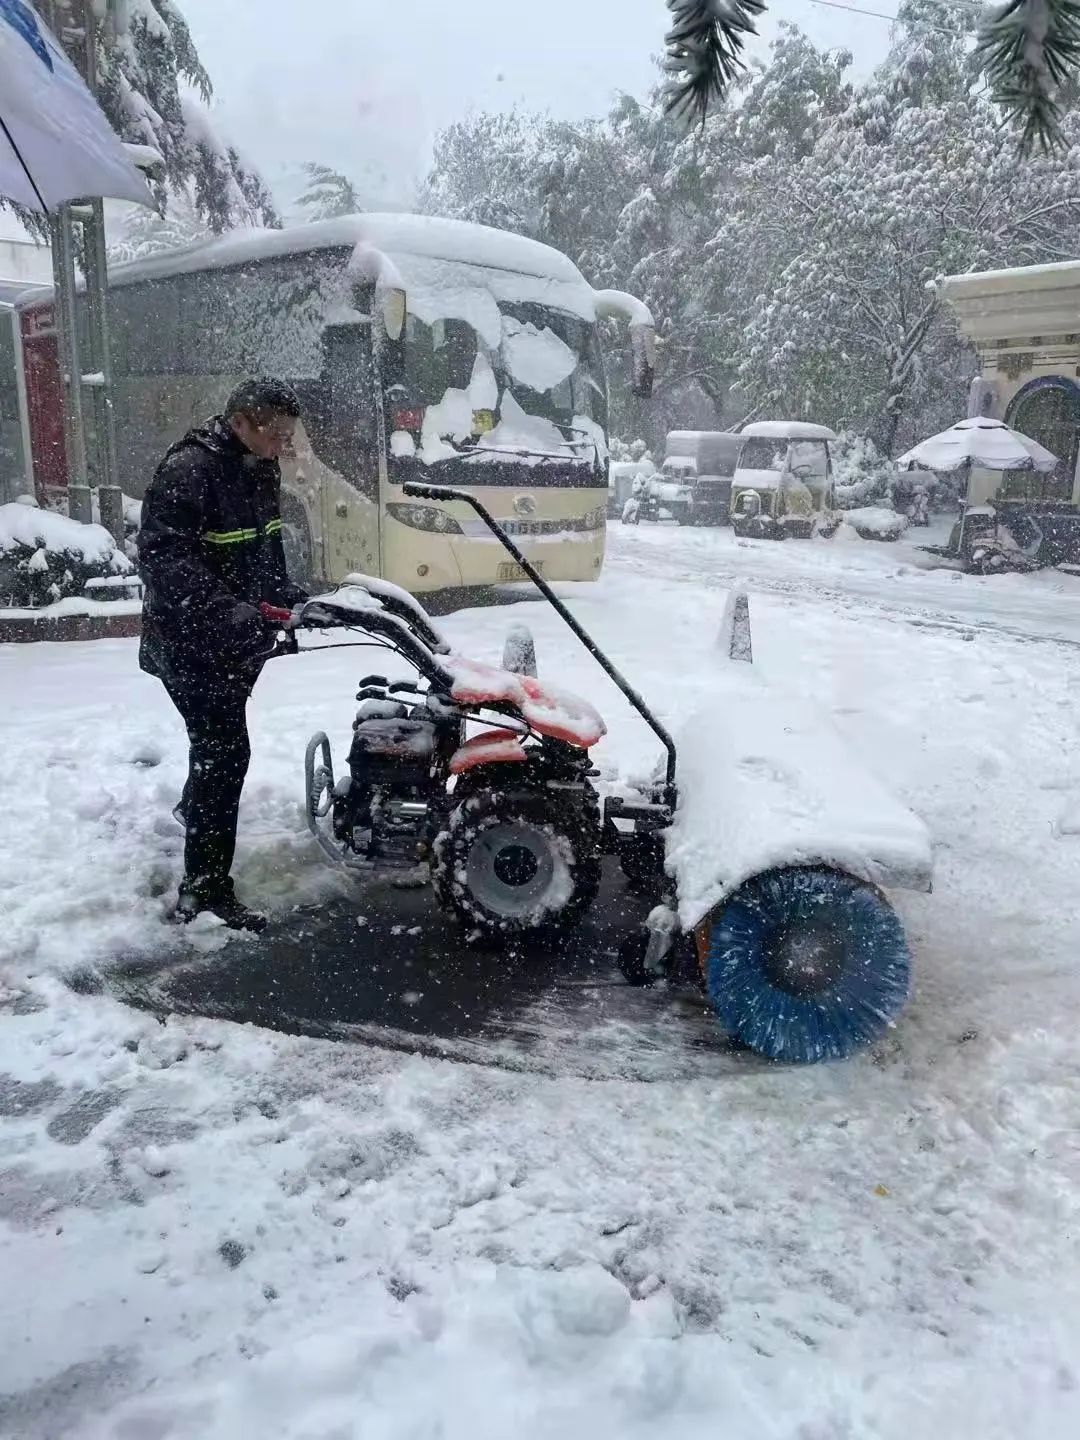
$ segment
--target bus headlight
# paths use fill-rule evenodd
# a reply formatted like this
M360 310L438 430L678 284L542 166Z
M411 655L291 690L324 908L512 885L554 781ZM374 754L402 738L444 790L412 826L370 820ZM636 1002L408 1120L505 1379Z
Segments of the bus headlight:
M460 535L464 533L458 523L444 508L397 502L389 502L386 507L387 513L401 523L415 529L432 533Z

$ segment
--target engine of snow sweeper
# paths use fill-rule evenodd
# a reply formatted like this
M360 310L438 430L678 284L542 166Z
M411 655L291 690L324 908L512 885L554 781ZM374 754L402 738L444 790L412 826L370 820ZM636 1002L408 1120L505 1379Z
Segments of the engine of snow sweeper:
M428 866L437 902L476 936L500 937L573 924L594 900L599 886L604 832L589 750L606 729L591 704L528 675L453 656L430 618L410 595L371 577L353 576L336 591L308 602L295 618L296 627L351 630L403 657L416 677L405 680L372 673L360 680L345 773L335 775L330 739L321 733L311 738L306 759L307 822L320 846L336 862L373 873L406 873Z

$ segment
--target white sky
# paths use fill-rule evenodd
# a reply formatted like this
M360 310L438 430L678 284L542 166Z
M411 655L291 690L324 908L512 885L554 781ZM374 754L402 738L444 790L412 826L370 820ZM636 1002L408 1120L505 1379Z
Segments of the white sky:
M215 88L215 111L222 132L248 154L275 187L287 190L301 162L314 159L345 171L360 183L367 202L407 203L417 177L425 172L434 134L471 110L523 106L570 119L603 112L616 89L645 94L656 75L651 58L661 53L669 12L661 0L345 0L179 0ZM765 42L781 18L798 23L818 44L851 48L863 72L885 53L890 27L885 20L815 5L809 0L772 0L760 27ZM854 4L892 14L897 0L850 0Z

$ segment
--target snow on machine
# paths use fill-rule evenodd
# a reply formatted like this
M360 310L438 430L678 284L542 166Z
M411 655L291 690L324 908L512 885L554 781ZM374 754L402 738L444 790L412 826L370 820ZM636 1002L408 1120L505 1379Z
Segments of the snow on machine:
M802 698L779 695L753 662L747 597L732 596L716 676L702 678L708 703L689 725L679 751L667 730L472 493L411 481L403 488L412 499L470 504L656 735L665 755L651 783L600 799L590 752L606 731L593 705L538 678L528 633L511 634L505 670L453 655L431 619L412 596L380 580L358 575L299 609L282 648L296 649L296 628L347 628L405 658L417 679L393 681L375 673L361 680L346 773L336 777L327 735L314 735L306 754L306 819L318 844L332 860L370 872L429 866L435 899L473 938L491 941L562 929L577 923L598 894L603 855L617 855L630 886L655 894L645 931L627 936L619 954L624 975L633 984L690 983L709 997L725 1029L771 1059L803 1062L848 1055L878 1037L907 999L909 958L902 925L883 893L886 887L929 888L931 859L924 825L856 762L831 727Z

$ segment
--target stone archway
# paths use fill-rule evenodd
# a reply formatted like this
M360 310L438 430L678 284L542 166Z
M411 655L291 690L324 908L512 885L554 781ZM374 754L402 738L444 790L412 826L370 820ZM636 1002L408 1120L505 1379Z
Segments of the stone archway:
M1050 474L1018 471L1006 472L1002 486L1002 497L1050 501L1068 501L1072 499L1080 433L1080 385L1070 377L1052 376L1032 380L1014 396L1006 411L1006 423L1043 445L1060 458L1060 465Z

